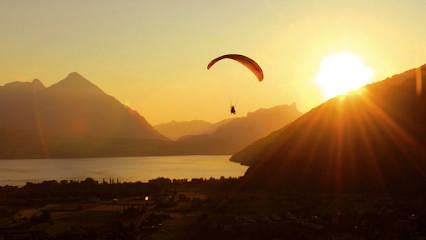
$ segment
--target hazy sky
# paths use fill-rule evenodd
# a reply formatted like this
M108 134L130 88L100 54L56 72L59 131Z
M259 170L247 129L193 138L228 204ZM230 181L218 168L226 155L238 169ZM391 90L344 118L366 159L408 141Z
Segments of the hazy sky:
M184 121L199 119L215 122L229 117L230 97L238 96L237 116L243 116L248 112L277 105L296 103L300 111L306 112L326 100L313 80L319 70L322 58L345 50L356 55L375 72L373 81L381 80L406 70L426 64L426 5L423 0L362 0L352 1L320 0L264 0L260 1L244 0L209 1L205 0L124 0L120 1L100 0L0 0L0 85L15 81L30 81L38 77L47 87L63 79L71 72L78 72L101 89L137 111L153 125L173 120ZM263 69L266 79L257 84L254 76L249 75L243 70L235 70L237 75L229 76L228 72L220 72L222 68L234 72L234 66L215 66L210 70L206 69L208 62L219 55L235 53L251 56ZM231 85L226 82L250 81L250 86Z

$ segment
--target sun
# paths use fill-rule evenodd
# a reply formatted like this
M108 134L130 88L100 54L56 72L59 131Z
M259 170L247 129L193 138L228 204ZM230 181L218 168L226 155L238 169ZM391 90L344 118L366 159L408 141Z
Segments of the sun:
M347 52L348 51L343 51L342 53L329 56L323 58L320 64L321 68L313 81L321 88L325 97L329 98L348 93L349 91L357 89L369 83L374 75L374 71L370 68L364 65L361 59L357 56Z

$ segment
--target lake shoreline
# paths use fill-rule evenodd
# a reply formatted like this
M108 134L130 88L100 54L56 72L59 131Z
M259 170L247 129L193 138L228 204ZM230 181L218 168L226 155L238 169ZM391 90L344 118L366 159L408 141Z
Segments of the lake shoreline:
M211 178L209 177L220 178L221 176L228 177L236 177L243 176L248 167L229 161L230 155L187 155L183 156L170 156L162 157L158 156L144 157L119 157L97 158L54 159L34 159L6 160L0 161L0 186L8 186L24 185L28 182L40 183L47 179L52 180L60 181L65 179L81 181L89 177L99 181L106 179L119 179L124 182L148 181L160 177L164 177L172 179Z

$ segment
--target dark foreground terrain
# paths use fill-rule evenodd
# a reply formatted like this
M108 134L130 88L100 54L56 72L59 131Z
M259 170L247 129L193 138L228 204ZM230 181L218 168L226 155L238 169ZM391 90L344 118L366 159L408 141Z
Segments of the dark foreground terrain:
M144 183L121 183L118 179L100 183L89 178L84 181L48 181L38 184L28 183L23 187L0 186L0 239L165 239L426 239L426 201L424 196L411 196L367 195L362 194L344 195L301 194L290 192L237 191L241 179L211 179L173 180L160 178Z

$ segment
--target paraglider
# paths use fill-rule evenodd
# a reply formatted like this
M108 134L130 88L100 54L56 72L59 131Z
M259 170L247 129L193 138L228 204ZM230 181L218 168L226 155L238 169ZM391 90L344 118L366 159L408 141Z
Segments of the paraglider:
M235 107L231 105L231 111L230 109L232 115L233 113L235 115L236 114Z
M229 59L234 60L240 63L249 69L256 77L259 82L263 81L264 77L263 72L260 66L253 60L243 55L237 54L227 54L222 56L221 56L214 59L208 64L207 69L209 69L215 64L223 59ZM235 104L231 104L231 114L236 114L235 108Z

